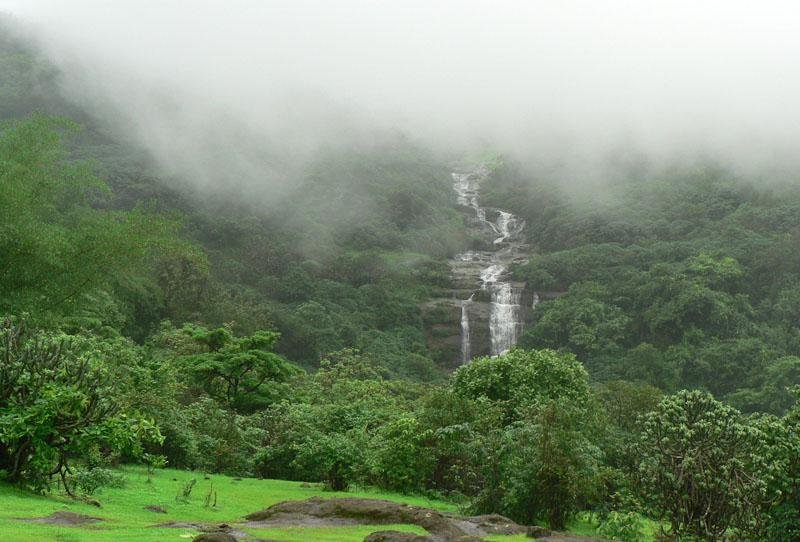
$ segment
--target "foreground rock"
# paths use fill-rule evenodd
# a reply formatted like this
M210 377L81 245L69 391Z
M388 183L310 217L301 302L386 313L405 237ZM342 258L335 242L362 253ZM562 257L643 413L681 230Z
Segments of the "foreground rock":
M246 539L247 534L225 523L215 524L200 523L196 522L170 521L171 522L162 523L152 526L159 528L193 529L202 532L193 540L208 542L227 542Z
M209 533L203 533L197 536L193 540L193 542L235 542L238 540L233 536L224 532L211 532Z
M245 517L250 522L247 526L262 527L291 524L297 525L344 524L415 524L425 529L434 536L436 540L453 540L470 534L457 525L451 518L440 512L430 509L376 499L345 498L323 499L316 496L303 501L287 501L276 504L262 511L251 514Z
M371 533L364 542L478 542L491 535L527 535L545 542L593 542L597 539L573 537L547 531L538 527L522 526L503 516L496 514L468 517L440 512L432 509L376 499L348 498L330 498L313 497L302 501L289 501L278 503L266 509L246 516L248 527L263 528L291 525L299 526L348 525L364 524L369 525L410 524L417 525L429 532L428 536L389 530Z

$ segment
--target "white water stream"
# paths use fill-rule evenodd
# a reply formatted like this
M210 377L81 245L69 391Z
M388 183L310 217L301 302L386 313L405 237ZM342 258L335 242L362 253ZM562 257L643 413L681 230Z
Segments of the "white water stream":
M502 355L515 345L522 327L520 305L521 291L508 280L508 268L511 262L519 256L518 251L521 245L519 238L524 226L524 221L507 211L481 206L479 196L480 184L486 177L486 170L480 169L470 173L452 173L458 204L473 209L478 223L492 235L492 250L479 252L473 251L460 254L457 258L463 261L484 261L487 266L480 271L480 287L490 293L491 299L489 326L491 345L490 351L493 356ZM473 300L475 292L468 299L461 301L461 345L462 363L467 363L471 359L469 307Z

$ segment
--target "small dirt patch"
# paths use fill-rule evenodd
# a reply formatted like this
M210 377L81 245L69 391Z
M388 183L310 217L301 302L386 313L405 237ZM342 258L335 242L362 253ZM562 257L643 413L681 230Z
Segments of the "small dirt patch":
M514 521L504 516L497 514L490 514L486 515L474 516L467 517L448 515L448 517L466 533L473 536L504 535L527 534L529 528L515 523Z
M157 505L148 505L144 507L144 508L149 511L156 513L165 514L167 513L167 510L161 506Z
M384 531L378 531L370 534L365 538L363 542L428 542L432 540L430 537L418 535L413 533L391 530L386 530Z
M97 523L103 521L103 518L95 517L76 513L68 511L58 511L46 517L27 519L25 520L36 523L72 526Z

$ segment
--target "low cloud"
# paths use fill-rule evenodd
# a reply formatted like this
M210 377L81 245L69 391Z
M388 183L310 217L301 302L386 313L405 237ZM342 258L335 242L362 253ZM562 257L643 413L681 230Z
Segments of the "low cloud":
M597 177L610 153L641 153L656 162L688 157L709 157L746 173L794 174L800 139L800 35L797 31L800 9L792 2L690 1L403 1L183 1L23 1L0 4L26 24L63 73L63 90L112 128L145 146L169 173L184 176L202 186L226 184L278 189L320 145L368 143L378 131L400 130L438 150L457 153L487 145L571 178Z

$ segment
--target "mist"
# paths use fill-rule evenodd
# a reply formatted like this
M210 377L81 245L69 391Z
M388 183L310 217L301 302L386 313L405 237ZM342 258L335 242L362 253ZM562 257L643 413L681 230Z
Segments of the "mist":
M655 163L700 158L715 160L746 175L795 175L800 137L800 32L800 10L792 2L688 1L659 2L610 0L601 2L487 1L336 1L271 1L181 2L20 0L0 2L0 9L13 15L60 69L63 92L91 112L110 129L145 147L166 171L204 187L279 190L287 187L300 167L321 147L369 145L383 134L400 132L452 158L486 146L508 154L541 171L554 171L575 182L601 179L610 153L640 155Z

